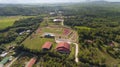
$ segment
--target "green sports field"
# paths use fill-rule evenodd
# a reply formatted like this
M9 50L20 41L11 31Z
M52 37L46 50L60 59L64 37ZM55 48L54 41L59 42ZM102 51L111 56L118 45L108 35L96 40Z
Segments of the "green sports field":
M32 16L0 16L0 30L5 28L9 26L12 26L16 20L23 19L21 18L25 18L34 17Z

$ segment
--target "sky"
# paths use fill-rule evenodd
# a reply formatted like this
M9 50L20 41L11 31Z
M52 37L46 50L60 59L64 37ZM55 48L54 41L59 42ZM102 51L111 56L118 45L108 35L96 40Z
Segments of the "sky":
M88 0L0 0L0 3L56 3L57 1L57 3L70 2L81 2L90 1ZM107 1L116 2L120 2L120 0L105 0ZM92 1L94 0L90 0Z

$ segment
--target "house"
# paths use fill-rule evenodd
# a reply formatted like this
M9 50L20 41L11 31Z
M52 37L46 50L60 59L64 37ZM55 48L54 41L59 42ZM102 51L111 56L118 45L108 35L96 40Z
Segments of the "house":
M42 50L47 50L51 49L52 45L52 42L44 42L46 43L42 46Z
M58 11L59 14L62 14L64 12L62 11Z
M8 53L9 52L4 52L6 51L2 52L2 55L1 53L0 57L5 57Z
M32 31L30 30L26 30L27 33L30 33Z
M38 58L34 57L31 59L30 60L26 66L24 67L32 67L35 63L37 59Z
M26 32L24 31L23 31L18 34L21 35L22 35Z
M70 44L69 44L65 42L61 42L57 44L59 45L56 46L56 50L61 53L69 54L70 52Z

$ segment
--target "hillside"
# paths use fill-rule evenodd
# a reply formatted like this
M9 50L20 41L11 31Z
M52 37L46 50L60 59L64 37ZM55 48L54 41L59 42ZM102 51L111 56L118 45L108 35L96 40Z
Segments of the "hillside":
M6 62L5 66L10 65L12 66L10 67L17 67L26 66L28 63L25 62L31 62L28 60L34 59L33 67L41 66L46 67L54 67L52 66L59 67L119 67L120 65L120 3L110 2L88 2L86 3L73 3L51 4L43 5L35 4L37 5L29 4L30 5L22 4L10 4L4 5L6 4L0 4L1 5L0 10L0 28L3 30L0 30L0 46L1 54L7 52L7 55L4 57L0 57L0 61L2 61L5 57L9 57L12 56L14 60L12 60L8 62ZM43 45L47 42L51 42L52 46L48 49L44 51ZM56 47L62 42L63 42L61 47ZM64 45L67 44L67 47ZM56 21L57 18L57 23Z
M108 67L113 67L114 65L119 67L120 55L119 51L120 43L120 24L120 19L119 21L120 15L120 8L119 10L120 6L114 6L117 4L112 4L106 3L108 4L101 4L101 3L97 5L98 4L93 4L93 6L90 2L90 4L84 4L80 6L79 5L70 7L66 6L64 10L68 10L65 14L66 16L70 16L66 18L64 23L69 26L70 26L76 30L77 32L78 30L79 38L79 61L81 61L81 63L89 63L84 65L87 65L103 66Z

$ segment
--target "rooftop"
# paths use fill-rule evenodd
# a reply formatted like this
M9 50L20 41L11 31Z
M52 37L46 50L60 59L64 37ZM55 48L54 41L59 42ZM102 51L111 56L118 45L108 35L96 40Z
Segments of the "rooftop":
M60 42L57 46L56 48L64 47L65 48L69 50L70 50L70 44L69 44L65 42Z
M46 42L42 47L42 49L50 49L52 45L52 42Z
M28 62L29 63L25 66L28 67L32 67L34 63L35 63L37 59L34 57Z

